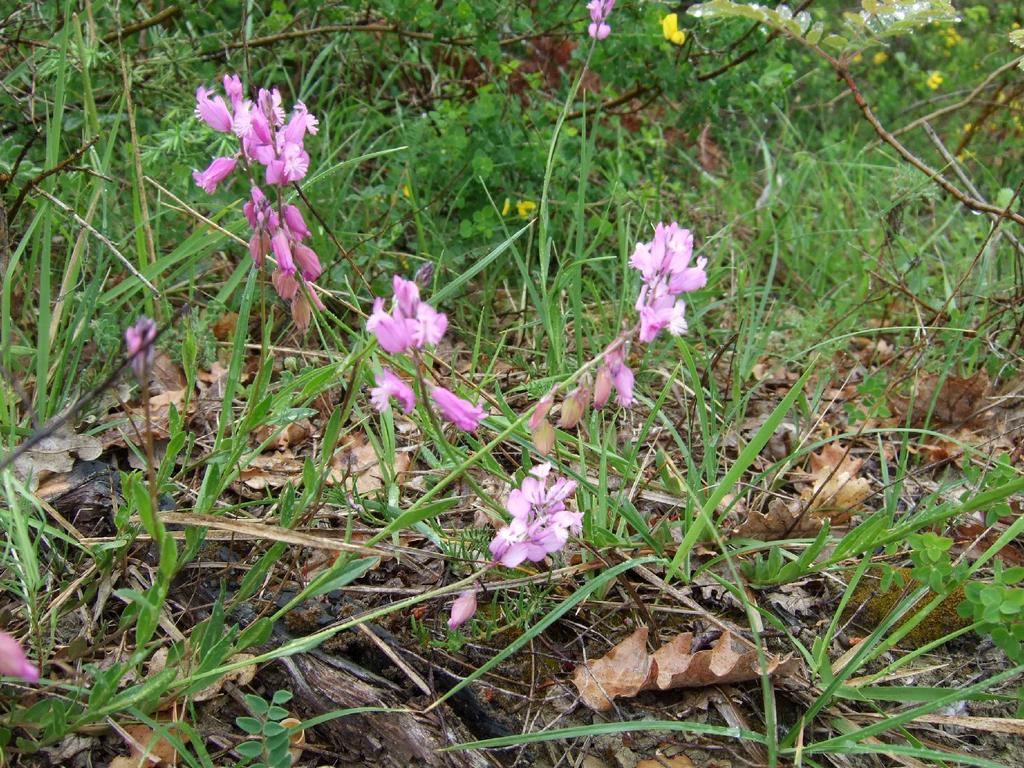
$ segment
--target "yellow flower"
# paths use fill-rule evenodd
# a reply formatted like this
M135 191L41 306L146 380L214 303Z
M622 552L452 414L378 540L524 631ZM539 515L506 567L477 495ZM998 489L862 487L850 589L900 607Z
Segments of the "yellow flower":
M962 133L966 134L970 133L973 129L973 124L970 122L966 122L963 126Z
M945 42L948 47L952 47L958 44L962 41L962 36L958 33L956 29L950 28L946 30L945 36L946 38Z
M880 65L884 63L888 60L889 56L887 52L883 51L879 51L874 54L873 59L873 63L876 65Z
M674 44L679 45L684 44L686 37L686 33L678 28L678 15L675 13L670 13L661 20L661 25L665 39Z
M857 52L852 58L852 62L855 63L860 63L863 59L862 53L861 52Z
M936 90L940 87L944 80L943 76L937 71L932 71L927 79L926 84L931 90Z
M507 216L510 210L511 206L510 199L506 197L504 203L501 213L502 216Z
M527 200L517 201L516 206L518 215L521 219L525 219L529 218L530 212L537 208L537 204L535 202Z
M411 198L411 190L408 184L403 184L401 189L402 195L406 198Z

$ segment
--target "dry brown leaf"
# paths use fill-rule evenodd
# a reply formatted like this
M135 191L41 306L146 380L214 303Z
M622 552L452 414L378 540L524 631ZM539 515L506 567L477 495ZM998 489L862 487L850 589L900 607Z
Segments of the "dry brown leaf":
M291 755L293 764L297 763L301 757L306 743L305 730L301 729L293 732L289 736L289 744L290 742L289 754ZM286 728L293 728L299 725L302 721L293 717L281 719L280 725Z
M332 467L328 480L329 485L342 485L350 489L354 486L355 492L359 495L366 495L381 489L383 485L383 473L379 459L372 444L360 433L351 433L345 443L332 459ZM410 459L408 453L400 452L393 457L393 468L397 479L401 479L410 467Z
M131 724L118 727L129 743L131 754L126 757L116 757L109 763L109 768L137 768L141 765L162 765L173 766L178 764L178 753L172 744L162 736L156 735L149 726L142 724ZM186 744L189 740L187 734L181 731L173 724L168 724L168 731Z
M850 513L872 494L871 487L868 479L857 477L864 461L852 457L839 443L835 442L825 446L819 454L812 454L810 458L812 482L810 487L803 491L801 497L809 506L811 511L817 513L827 512L834 523L842 523L849 519Z
M101 453L103 446L101 441L94 437L61 429L46 437L30 449L16 458L14 464L15 473L22 479L31 476L31 488L35 489L41 481L52 474L69 473L73 468L75 459L73 455L83 460L91 461L97 459Z
M314 430L311 422L307 418L290 423L283 429L269 425L262 426L256 430L256 439L261 444L276 433L278 433L276 440L267 447L281 451L299 446L311 436Z
M267 488L281 488L289 481L298 482L301 478L303 462L295 457L289 452L284 453L262 454L254 457L246 468L240 471L239 478L244 485L254 490L263 490Z
M746 520L733 532L735 536L766 541L772 541L787 538L799 538L816 536L822 527L822 520L804 509L802 504L795 502L789 504L778 498L774 498L769 501L767 512L750 511Z
M654 658L657 669L655 684L658 689L665 690L698 687L747 681L756 679L761 675L756 651L748 646L739 642L730 632L725 631L710 649L692 652L693 633L681 634L655 652ZM766 673L772 676L784 663L786 671L790 671L790 656L784 659L774 658L767 659Z
M755 650L737 640L729 631L723 632L711 648L693 651L694 637L692 633L682 633L650 655L646 650L647 628L641 627L600 659L577 667L573 680L580 692L581 700L594 711L608 711L617 697L631 697L644 690L672 690L682 688L694 688L753 680L760 676L760 668ZM767 674L791 674L795 671L796 661L788 656L784 658L771 657L767 659Z
M234 312L227 312L219 317L210 328L218 341L227 341L233 339L239 318L239 314Z
M157 394L179 390L184 390L187 385L187 381L183 371L165 352L157 350L149 367L150 377L150 394Z
M648 627L641 627L609 651L604 657L577 667L573 680L580 692L581 698L588 707L597 711L606 711L612 708L612 701L619 696L630 697L637 695L656 672L653 657L646 649Z
M932 412L932 424L955 424L967 421L975 417L982 418L987 414L979 413L986 405L990 386L990 379L984 370L980 370L970 377L962 378L950 375L942 383L937 395L936 390L940 385L941 376L931 374L923 374L918 382L912 408L912 417L915 425L919 426L924 423L934 398L934 408Z

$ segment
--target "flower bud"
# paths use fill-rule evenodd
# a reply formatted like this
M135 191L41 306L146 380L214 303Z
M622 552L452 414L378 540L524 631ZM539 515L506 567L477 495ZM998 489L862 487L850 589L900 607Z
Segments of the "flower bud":
M541 398L533 412L529 420L529 427L531 431L536 430L545 419L553 403L552 395L548 394Z
M613 385L613 376L610 368L606 365L602 365L597 373L594 387L593 400L593 405L595 409L600 410L605 406L610 396Z
M542 419L539 425L532 430L532 436L533 444L537 450L542 455L549 455L553 449L556 437L555 429L547 419Z
M454 603L452 607L451 615L448 621L449 630L453 630L467 621L474 615L477 609L477 604L476 591L472 589L461 593Z
M434 262L426 262L418 268L414 276L414 282L420 286L426 288L431 284L435 269Z
M559 422L559 426L564 429L570 429L576 427L583 416L589 400L589 389L583 385L573 390L562 403Z

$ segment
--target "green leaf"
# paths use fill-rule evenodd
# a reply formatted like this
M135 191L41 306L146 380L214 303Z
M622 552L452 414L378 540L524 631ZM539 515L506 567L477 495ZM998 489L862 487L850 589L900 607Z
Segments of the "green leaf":
M259 716L265 716L270 706L266 700L259 696L252 694L245 694L244 697L246 704L252 713Z
M255 718L246 716L241 716L236 718L236 723L240 729L250 735L255 735L260 734L263 728L263 723L259 720Z
M250 759L254 759L260 756L263 750L263 746L260 742L254 741L246 741L238 745L234 749L242 756Z

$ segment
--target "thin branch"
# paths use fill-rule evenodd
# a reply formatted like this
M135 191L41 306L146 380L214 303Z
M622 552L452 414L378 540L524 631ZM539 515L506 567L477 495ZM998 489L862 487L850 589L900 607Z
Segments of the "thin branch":
M119 29L106 35L102 38L102 42L109 44L120 39L121 40L136 33L153 26L159 25L181 14L182 10L180 6L173 5L164 9L152 16Z
M891 132L892 137L898 136L937 118L958 110L970 104L997 78L1009 70L1017 67L1020 62L1024 60L1024 55L1003 65L991 73L963 99L953 104L939 109L912 121L906 125Z
M161 292L144 276L138 270L107 237L98 231L75 211L57 198L37 186L33 186L36 192L47 199L74 220L77 224L85 229L109 248L112 252L132 274L144 284L155 296L163 298Z
M1007 218L1024 227L1024 216L985 202L967 194L914 154L884 127L867 102L845 64L836 59L818 46L802 41L808 48L827 61L841 80L843 80L865 118L882 141L890 146L908 163L926 175L949 194L969 209L997 215L1001 218Z
M75 163L97 142L99 137L97 136L89 140L52 168L42 171L23 185L8 214L9 220L13 220L25 198L29 189L36 186L48 177L64 170Z
M654 86L643 86L637 85L627 93L603 103L597 107L586 111L591 114L601 111L607 111L648 93L652 91L659 90ZM581 118L585 113L582 109L571 113L566 116L566 119L573 120Z
M978 199L984 199L965 172L962 167L948 149L929 123L924 122L922 127L944 159L970 193ZM1024 254L1024 245L1016 236L1009 232L1002 233L1020 253ZM999 218L993 214L987 214L994 224L999 223Z

